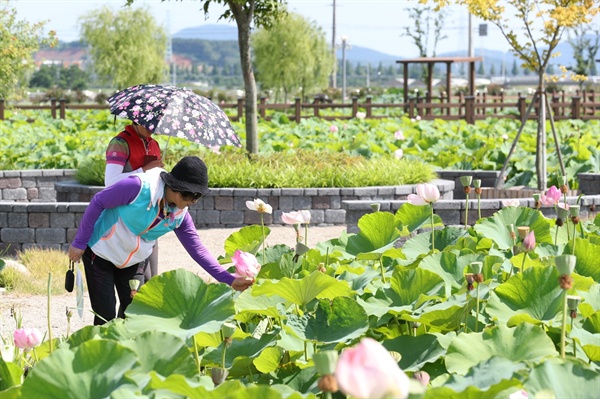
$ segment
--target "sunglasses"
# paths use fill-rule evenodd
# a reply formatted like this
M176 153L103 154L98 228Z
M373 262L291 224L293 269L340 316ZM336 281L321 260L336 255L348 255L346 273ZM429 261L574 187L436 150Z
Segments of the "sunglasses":
M200 193L196 193L184 191L177 191L181 196L184 201L190 201L193 203L197 203L202 196L202 194Z

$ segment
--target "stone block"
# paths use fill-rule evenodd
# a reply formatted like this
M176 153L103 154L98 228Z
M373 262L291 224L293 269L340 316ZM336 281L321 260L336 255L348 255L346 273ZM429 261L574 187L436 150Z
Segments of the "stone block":
M233 204L233 197L226 197L218 196L220 197L215 197L215 207L213 207L217 210L226 210L230 211L234 209Z
M22 177L21 179L21 183L22 187L27 188L37 188L37 183L35 178L33 177Z
M26 189L28 202L29 201L34 201L38 199L39 197L39 192L38 188L34 187L32 187Z
M244 210L244 224L249 225L255 224L257 225L261 225L261 214L255 211L249 210ZM265 213L263 216L263 222L265 225L269 225L273 223L273 215Z
M318 210L314 209L310 211L311 213L311 220L310 224L313 225L317 225L325 223L325 210Z
M339 224L345 224L346 222L346 210L342 209L328 209L324 211L324 223Z
M71 228L75 227L75 215L72 213L50 213L50 226L57 228Z
M292 196L281 196L279 199L279 209L285 211L289 211L294 210L294 197Z
M196 226L218 226L220 223L220 216L221 212L216 210L202 210L197 212L196 216L196 220L195 222Z
M312 199L312 204L311 208L314 209L329 209L330 207L330 200L329 196L313 196Z
M9 213L8 216L8 226L14 228L22 228L29 227L28 224L28 214L26 213Z
M35 229L31 228L9 228L11 227L1 229L0 234L0 241L4 243L30 243L35 242Z
M37 228L35 234L35 243L40 244L63 244L66 240L66 229L62 228Z
M221 224L228 225L233 225L235 226L244 224L244 211L235 211L225 210L220 213L220 220Z
M22 182L20 177L10 177L12 178L8 178L0 179L0 189L13 189L17 188L22 187Z
M8 188L4 190L3 191L3 199L5 200L22 201L26 201L27 199L27 189L26 189L22 187L18 188Z
M36 228L47 228L51 227L50 224L50 214L48 213L29 213L29 222L28 220L29 227Z
M451 210L435 209L434 207L434 213L440 216L445 225L460 225L463 220L460 212L456 210L449 209Z
M52 188L38 188L38 193L37 198L38 198L45 201L52 202L56 202L57 198L57 191Z
M294 197L293 203L294 205L294 209L297 210L306 210L311 208L312 204L312 202L311 197L301 196L296 196L298 197Z
M0 212L0 228L6 227L10 227L8 225L8 213L4 212Z

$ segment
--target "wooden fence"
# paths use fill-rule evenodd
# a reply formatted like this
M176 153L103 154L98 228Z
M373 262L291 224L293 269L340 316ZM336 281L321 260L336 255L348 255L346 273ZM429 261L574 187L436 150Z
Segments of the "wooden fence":
M448 98L443 96L431 97L426 92L425 96L416 96L409 99L407 103L373 103L369 96L362 102L353 97L350 103L331 103L322 101L317 97L310 103L303 103L299 97L293 103L269 104L266 98L261 98L258 105L258 111L261 118L269 120L275 112L287 114L290 120L298 122L304 118L315 117L328 120L349 119L363 116L370 119L405 116L410 118L456 120L464 120L470 123L490 117L517 119L523 121L526 115L526 111L533 96L524 96L519 93L515 96L480 94L473 96L466 96L462 94ZM576 119L585 120L600 120L600 94L592 91L578 91L568 99L564 92L547 94L554 120ZM108 105L80 104L67 103L64 99L50 101L48 105L13 105L12 109L31 110L49 110L53 118L66 119L66 110L108 109ZM226 111L231 120L237 121L244 117L244 102L241 98L233 103L220 103L219 106ZM0 120L4 120L6 105L4 100L0 100ZM536 107L533 107L527 119L537 119Z

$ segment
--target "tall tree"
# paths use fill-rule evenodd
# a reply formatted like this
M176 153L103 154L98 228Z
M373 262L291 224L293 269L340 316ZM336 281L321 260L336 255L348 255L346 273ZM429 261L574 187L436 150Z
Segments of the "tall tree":
M600 29L594 30L591 24L586 25L581 25L570 30L568 41L573 50L573 57L576 65L568 67L566 69L573 71L575 74L588 76L597 74L596 59L600 46Z
M277 22L269 29L259 29L252 36L252 48L254 52L254 63L257 79L263 89L269 89L275 91L275 98L278 99L281 91L285 102L289 96L298 93L303 97L315 90L319 90L326 85L333 68L333 59L323 31L317 25L298 14L290 13Z
M246 138L246 148L249 153L258 153L258 133L257 92L251 54L251 29L263 27L268 29L281 17L286 13L282 6L286 4L286 0L199 0L202 5L205 15L208 15L211 4L221 4L228 7L219 18L222 19L235 21L238 29L238 43L240 50L240 58L245 90L245 116ZM133 4L136 0L125 0L127 5Z
M496 25L509 44L513 53L523 62L523 67L535 73L538 79L537 95L542 99L538 103L538 120L536 162L537 188L544 191L547 187L546 128L545 74L550 61L557 46L560 42L564 31L591 22L592 18L600 12L600 3L596 0L431 0L441 7L454 3L467 6L471 14ZM518 31L513 30L515 17L520 23L522 30ZM419 0L425 4L429 0Z
M448 37L442 34L442 28L447 14L444 9L435 10L430 6L417 5L412 8L407 9L409 18L414 23L414 27L405 26L403 36L407 36L411 38L418 49L420 57L435 57L438 42ZM424 81L428 81L428 69L426 65L421 64L422 78Z
M8 100L17 99L21 97L26 86L26 74L35 68L32 55L42 46L48 45L53 47L56 43L55 32L51 31L45 35L43 29L46 22L32 24L26 21L18 20L16 9L12 8L7 0L0 0L0 98Z
M123 8L115 12L110 8L105 6L99 9L91 11L80 18L81 28L81 38L89 45L89 52L92 62L92 69L97 75L100 82L110 84L120 89L136 84L164 82L169 71L165 60L166 52L167 37L163 28L158 25L150 12L144 8Z

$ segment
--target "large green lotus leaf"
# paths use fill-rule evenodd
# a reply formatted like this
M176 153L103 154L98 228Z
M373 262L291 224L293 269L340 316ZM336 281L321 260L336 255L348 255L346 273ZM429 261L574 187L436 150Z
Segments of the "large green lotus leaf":
M232 365L235 359L239 357L256 358L265 347L273 345L273 344L277 337L277 333L270 334L263 334L260 339L249 337L241 340L237 339L232 340L231 344L226 349L225 368L230 368ZM220 345L219 347L204 355L202 359L202 364L214 366L222 367L222 357L223 345Z
M5 362L0 356L0 392L8 389L8 388L21 385L21 379L23 375L23 369L15 363L11 362Z
M337 280L319 271L315 271L310 275L299 280L295 279L284 278L279 281L265 281L261 284L252 288L252 295L277 295L299 306L303 307L315 298L325 298L332 299L339 296L348 296L352 292L347 282Z
M587 311L588 315L596 311L600 310L600 284L595 284L586 292L579 292L578 295L582 298L584 302L580 305L580 310L584 306L591 310Z
M421 315L417 316L409 314L402 314L401 319L415 322L419 322L428 326L428 331L433 332L444 332L457 331L461 326L467 315L475 303L475 299L467 300L463 298L454 297L445 302L426 307Z
M527 365L522 362L514 362L508 359L501 357L494 357L485 360L469 369L468 373L464 376L453 374L444 386L458 392L463 392L472 386L480 389L485 392L491 387L513 379L519 371L528 369Z
M186 341L198 332L205 332L209 333L219 330L224 322L232 317L235 313L232 289L225 284L208 284L195 274L183 269L177 269L157 275L142 286L140 290L135 296L131 304L127 307L125 325L131 332L140 334L145 331L161 331L175 335Z
M573 328L569 334L569 338L576 340L578 344L583 350L589 360L595 362L600 361L600 333L593 333L581 328Z
M448 252L440 252L429 255L422 259L419 265L419 269L428 270L440 276L445 282L445 296L448 297L455 291L461 288L464 277L464 269L467 263L463 261L459 261L455 254Z
M290 247L280 244L270 247L268 247L265 252L265 261L258 259L262 266L257 277L264 279L279 279L283 277L288 277L293 276L298 265L293 259L294 254ZM258 251L258 255L262 258L262 251Z
M394 215L388 212L376 212L362 216L358 222L359 233L348 238L348 244L345 251L356 255L364 253L375 252L383 248L390 248L400 236L399 229L401 225L394 220Z
M521 226L528 226L535 232L536 242L552 244L554 239L550 234L551 221L545 218L541 212L523 207L506 207L495 213L492 217L480 219L474 226L475 231L484 237L492 238L499 248L503 250L512 248L513 244L507 226L512 224L516 227Z
M575 247L575 255L577 259L575 270L579 275L592 277L596 282L600 281L600 262L598 261L600 258L600 245L591 243L589 240L583 239L577 239Z
M411 306L417 302L423 296L439 296L443 295L444 289L444 280L439 276L431 271L419 268L415 269L410 269L396 268L390 280L390 288L384 290L387 297L390 298L394 307Z
M133 340L121 341L121 344L133 350L137 353L139 361L141 366L135 370L147 373L147 372L154 371L163 376L167 376L173 374L181 374L187 377L191 377L197 374L197 367L196 363L184 341L177 337L163 332L145 332L138 336Z
M232 394L239 390L247 389L241 381L235 380L227 380L215 388L211 378L203 375L200 383L191 381L180 375L172 375L164 379L154 374L153 373L150 383L144 388L144 392L148 397L163 398L163 397L170 398L172 394L180 395L174 397L181 398L191 398L214 399L230 398Z
M552 320L562 311L563 291L558 284L558 270L552 266L545 267L532 267L527 269L522 273L515 274L507 281L501 284L491 293L485 311L493 318L497 319L502 323L516 324L525 320L520 315L530 316L526 320L535 323L539 323Z
M309 339L324 343L343 342L356 338L364 334L369 327L368 318L365 311L353 298L345 297L337 297L332 300L320 300L315 315L308 320L305 336Z
M533 368L530 373L528 379L524 385L526 390L531 396L536 397L537 392L548 391L553 392L555 398L584 399L590 398L598 396L600 385L600 375L581 364L570 361L563 361L560 359L550 359Z
M59 345L61 347L67 347L73 349L83 343L91 339L100 338L117 341L121 341L133 339L138 335L130 331L126 328L124 319L116 318L103 325L99 326L86 326L72 333L67 340Z
M402 247L402 251L407 259L416 259L421 255L429 253L431 249L431 232L427 232L425 233L421 233L407 241ZM444 229L435 231L435 248L440 251L444 251L448 247L455 245L460 238L467 236L468 233L465 229L456 227L445 227Z
M251 315L263 315L276 318L280 318L285 315L277 308L282 305L285 305L286 301L282 298L276 295L253 295L252 292L253 287L250 289L246 290L238 296L235 302L235 307L237 312L236 319L239 319L240 315L248 314Z
M431 225L431 208L428 206L417 206L409 203L405 203L396 211L395 218L400 225L407 227L409 232L411 233L425 225ZM434 222L435 226L443 226L443 222L439 215L434 215Z
M136 386L126 378L125 373L139 365L137 354L132 350L114 341L99 339L95 339L83 343L74 350L58 349L53 354L36 365L24 381L21 392L23 398L75 398L109 397L114 390L125 385Z
M595 311L595 312L587 317L583 324L583 328L591 333L600 333L600 311Z
M410 311L413 307L410 305L392 306L392 300L387 296L383 290L377 290L374 296L368 297L365 301L360 297L357 298L357 303L366 311L368 315L374 316L380 318L391 310L395 312L399 313L403 311Z
M285 385L296 391L303 392L309 392L315 388L318 380L319 376L314 367L302 368L300 362L288 363L281 367L275 372L270 374L272 375L275 384ZM309 354L309 359L313 356ZM313 345L309 345L310 348Z
M279 367L281 359L285 351L279 346L274 347L268 347L263 350L257 358L255 358L253 362L258 371L262 373L269 373L275 371Z
M460 334L455 337L448 348L446 358L446 366L449 372L463 375L467 373L470 368L494 356L502 357L515 362L536 362L550 356L558 355L553 342L546 334L542 328L525 323L514 328L510 328L503 325L487 328L481 333Z
M304 395L288 386L279 384L275 386L271 386L263 384L251 384L253 385L246 386L245 389L236 390L227 396L228 399L289 399L313 399L317 397L313 394Z
M233 256L236 250L240 250L244 252L255 253L257 252L263 241L263 233L265 238L268 237L271 231L268 227L264 227L258 225L243 226L239 231L232 233L226 240L224 246L225 252L228 259Z
M483 390L475 386L470 386L461 392L457 392L450 388L445 386L427 389L424 396L420 399L489 399L508 398L508 391L512 392L519 391L522 384L518 379L514 378L510 380L504 380L486 390Z
M362 294L369 283L380 276L380 272L372 268L368 268L359 274L354 273L347 270L343 272L338 276L339 280L346 281L350 284L351 289L359 294Z
M382 344L386 349L397 352L401 354L401 359L398 366L405 371L417 371L423 368L425 364L434 362L440 357L445 355L445 349L439 344L438 339L435 335L428 334L424 334L415 337L406 335L400 336L394 339L386 341Z

